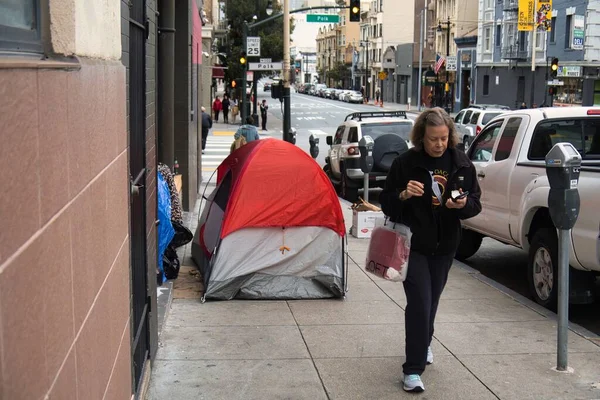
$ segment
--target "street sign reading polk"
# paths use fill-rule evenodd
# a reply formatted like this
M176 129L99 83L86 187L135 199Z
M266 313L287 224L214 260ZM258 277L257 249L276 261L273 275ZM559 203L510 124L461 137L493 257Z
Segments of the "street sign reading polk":
M339 15L319 14L307 14L306 17L306 21L310 23L310 22L323 23L339 23L340 18Z
M246 50L247 56L258 57L260 56L260 37L247 37L247 48Z
M254 71L279 70L283 69L283 63L281 62L271 62L269 63L249 63L249 70Z

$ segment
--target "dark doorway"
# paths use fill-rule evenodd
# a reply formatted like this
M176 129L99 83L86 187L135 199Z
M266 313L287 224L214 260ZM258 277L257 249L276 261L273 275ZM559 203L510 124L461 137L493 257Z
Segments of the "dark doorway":
M144 368L149 357L149 315L150 301L147 290L146 223L146 193L145 189L146 175L146 145L145 134L146 112L146 88L145 84L146 76L145 50L147 37L146 12L146 0L131 0L130 5L129 30L129 109L130 113L129 140L129 168L131 184L130 214L131 286L131 300L132 312L131 316L132 348L132 357L134 377L133 390L137 393L144 372Z
M461 103L460 105L461 109L467 108L470 104L471 94L471 69L466 69L462 70L461 77Z
M519 76L518 79L517 90L517 94L515 108L519 108L522 103L525 102L525 77L523 76Z

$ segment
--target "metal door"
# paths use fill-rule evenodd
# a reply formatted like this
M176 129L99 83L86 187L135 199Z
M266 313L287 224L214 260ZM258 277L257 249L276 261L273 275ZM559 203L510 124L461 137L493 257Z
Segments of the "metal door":
M131 257L132 323L132 358L134 374L134 393L138 392L141 379L144 372L144 367L149 356L149 327L150 297L148 297L146 244L146 192L145 188L146 176L146 169L145 122L146 116L145 105L146 101L145 90L146 71L145 54L145 48L148 31L145 12L146 8L145 0L131 0L130 5L129 32L130 36L129 93L130 112L129 149L129 160L131 185L130 240Z

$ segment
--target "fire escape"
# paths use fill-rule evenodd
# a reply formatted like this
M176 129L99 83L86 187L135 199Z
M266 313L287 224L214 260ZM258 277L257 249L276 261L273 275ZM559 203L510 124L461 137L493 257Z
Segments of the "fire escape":
M514 62L517 65L519 61L526 61L529 57L529 52L527 46L527 38L528 32L518 32L518 0L503 0L503 17L502 36L501 59L509 61L509 67L512 67Z

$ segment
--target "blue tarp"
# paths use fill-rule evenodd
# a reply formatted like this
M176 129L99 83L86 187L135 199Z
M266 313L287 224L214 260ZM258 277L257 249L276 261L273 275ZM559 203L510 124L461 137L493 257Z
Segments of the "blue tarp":
M158 266L161 273L161 279L163 283L167 280L166 279L163 269L163 255L166 249L173 238L175 233L171 220L171 201L169 188L161 173L157 173L157 186L158 200L157 211L159 223L158 228L158 255L157 253Z

